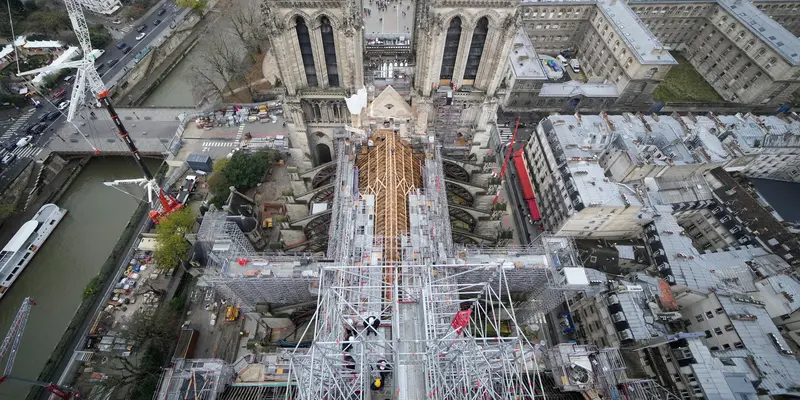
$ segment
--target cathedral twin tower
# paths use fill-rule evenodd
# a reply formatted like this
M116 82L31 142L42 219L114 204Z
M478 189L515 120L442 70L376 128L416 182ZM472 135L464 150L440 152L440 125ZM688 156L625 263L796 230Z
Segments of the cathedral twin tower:
M499 104L498 91L506 70L507 57L520 24L516 0L373 0L369 2L358 0L268 0L261 5L270 40L272 56L276 60L285 94L284 112L293 149L316 149L320 145L332 147L333 130L340 130L343 124L354 123L343 99L372 84L373 71L365 69L365 56L372 60L410 60L405 78L411 80L411 89L405 99L410 102L416 118L414 135L427 135L436 129L434 123L446 104L450 108L458 104L455 128L459 137L477 140L474 136L483 134L482 127L495 116ZM316 154L311 154L316 165L324 161ZM459 88L457 97L450 93L452 88ZM438 101L445 96L449 97L449 101Z

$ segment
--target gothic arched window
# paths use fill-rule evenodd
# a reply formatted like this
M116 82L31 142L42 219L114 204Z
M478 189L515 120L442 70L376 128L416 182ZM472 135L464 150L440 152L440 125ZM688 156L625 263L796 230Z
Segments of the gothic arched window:
M318 85L310 36L308 27L305 20L300 16L296 16L296 31L306 77L309 88L310 87Z
M472 42L470 46L464 74L464 80L472 80L476 79L477 74L480 64L488 31L488 21L487 17L482 17L478 22L474 30L472 38Z
M461 26L462 22L459 17L454 17L451 21L446 34L440 77L441 80L452 80L459 47L462 28Z
M329 86L334 87L339 87L339 78L337 60L334 39L333 29L329 20L327 17L323 16L320 21L320 29L324 53Z

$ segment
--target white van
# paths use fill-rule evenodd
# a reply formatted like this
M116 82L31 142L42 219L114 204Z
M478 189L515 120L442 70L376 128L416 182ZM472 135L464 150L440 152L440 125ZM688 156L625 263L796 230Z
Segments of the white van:
M3 157L1 162L2 162L3 165L7 165L11 163L16 157L17 156L13 153L8 153Z
M30 143L33 138L33 136L29 135L22 138L17 142L17 147L22 147L26 146Z
M559 55L556 56L556 59L561 63L562 67L564 67L566 68L568 64L568 60L563 56L559 54Z
M576 59L572 59L569 63L573 71L573 72L578 73L580 72L580 65L578 60Z

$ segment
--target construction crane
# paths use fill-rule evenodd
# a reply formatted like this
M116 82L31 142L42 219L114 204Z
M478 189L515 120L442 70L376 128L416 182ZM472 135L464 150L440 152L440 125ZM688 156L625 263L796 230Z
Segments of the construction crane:
M72 61L57 65L48 66L20 73L20 76L54 71L66 68L77 68L77 73L71 98L67 121L72 121L77 111L83 104L87 90L91 91L98 98L98 106L104 106L108 112L117 129L118 134L129 150L144 176L138 179L130 179L105 183L109 186L116 186L120 184L137 184L145 188L151 208L149 216L156 224L163 217L182 208L182 204L160 187L143 161L138 149L130 137L128 132L110 102L105 85L95 68L89 31L82 8L78 0L64 0L72 25L82 51L82 56L80 60ZM158 204L154 200L154 195L158 200ZM100 150L94 150L98 155Z
M0 376L0 384L8 380L12 380L42 387L59 399L71 399L78 395L74 390L57 386L56 384L38 381L24 378L14 377L10 375L14 364L21 338L27 323L28 317L32 308L35 304L34 300L26 296L13 322L0 347L0 361L8 354L8 360L4 369L2 376Z
M516 137L520 123L520 117L518 116L516 120L515 128L510 141L508 144L508 149L503 163L500 171L499 178L501 181L504 179L507 166L512 154L515 143ZM494 198L492 204L496 204L500 198L500 192L498 189L498 194Z

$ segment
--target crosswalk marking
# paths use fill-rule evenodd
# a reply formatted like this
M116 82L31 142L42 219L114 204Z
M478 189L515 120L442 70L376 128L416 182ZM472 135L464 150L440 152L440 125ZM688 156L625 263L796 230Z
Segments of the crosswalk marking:
M232 147L236 144L233 142L203 142L203 147Z
M241 138L242 140L243 133L246 127L245 123L241 123L243 124L240 124L235 141L235 143L241 143Z
M209 142L203 142L202 147L203 145L203 152L208 152L213 147L234 147L237 142L221 141L213 141Z
M2 136L0 136L0 140L5 140L15 135L17 130L22 126L23 126L36 110L35 108L30 109L20 116Z
M23 158L28 157L33 158L42 152L43 148L39 147L32 147L24 146L26 147L17 148L12 152L18 156L16 157Z

